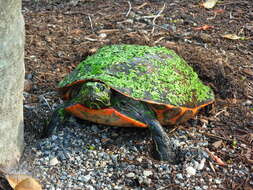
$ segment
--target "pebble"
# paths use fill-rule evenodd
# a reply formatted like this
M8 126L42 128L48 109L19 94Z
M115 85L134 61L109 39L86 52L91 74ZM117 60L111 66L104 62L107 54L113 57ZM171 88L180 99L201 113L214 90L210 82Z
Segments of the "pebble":
M135 177L135 173L131 173L133 172L126 174L126 177L131 178Z
M87 190L95 190L95 188L91 185L87 185L85 186Z
M217 184L221 184L221 179L216 179L213 181Z
M143 175L147 177L153 174L153 172L149 170L144 170L143 173Z
M152 181L150 178L144 178L143 183L147 185L150 185Z
M245 100L247 101L243 102L243 105L248 106L253 104L251 100Z
M143 158L142 160L142 157L138 157L136 160L139 162L142 162Z
M197 170L202 170L204 167L205 166L206 158L203 158L200 162L197 167Z
M179 179L184 179L182 174L181 173L177 173L179 174L176 174L176 177Z
M54 166L58 164L59 162L57 158L55 157L51 159L49 163L51 166Z
M91 176L89 175L85 175L87 176L83 176L82 179L86 184L91 178Z
M107 34L105 33L101 33L100 35L99 33L99 38L103 39L107 37Z
M194 176L196 173L196 169L191 166L188 166L186 169L187 177Z
M132 189L137 190L138 183L145 188L158 189L161 187L165 187L167 183L177 184L186 189L198 189L199 187L205 190L205 186L209 185L209 177L205 179L202 173L208 173L212 172L206 162L206 156L202 153L198 152L190 154L190 160L186 160L179 164L174 165L167 162L161 162L151 159L149 154L143 154L144 151L147 151L149 143L149 136L137 139L142 145L136 144L134 137L129 141L129 137L123 138L125 131L121 131L116 128L107 128L106 132L101 133L99 127L93 125L82 127L65 127L54 136L36 144L29 150L34 159L32 165L31 172L36 168L37 176L45 187L45 190L55 189L80 189L80 186L87 190L95 190L99 189L108 190L114 189L127 190ZM104 137L111 138L116 129L118 136L112 139L117 140L118 144L112 142L101 144L100 140ZM193 143L186 138L182 138L185 144L182 146L193 148L196 146L198 149L201 144ZM241 169L237 171L241 176L245 176L251 171L245 169L241 163ZM221 187L223 179L218 178L211 183ZM195 136L194 141L198 140L205 141L204 137L199 136ZM187 136L188 132L180 133L180 136ZM237 172L233 168L227 172L233 173ZM179 146L181 140L174 140ZM95 136L89 134L98 131ZM55 167L47 167L51 164ZM243 175L239 171L244 170ZM89 149L91 146L96 148ZM186 183L186 176L188 178ZM185 167L184 171L181 170Z
M193 189L198 190L202 190L202 188L198 186L197 186Z

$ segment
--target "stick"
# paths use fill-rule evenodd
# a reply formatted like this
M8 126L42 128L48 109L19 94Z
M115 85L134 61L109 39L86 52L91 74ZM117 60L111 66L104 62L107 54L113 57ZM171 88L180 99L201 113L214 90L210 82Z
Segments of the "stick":
M152 20L153 25L155 25L155 23L156 19L160 16L163 11L164 11L166 5L165 2L162 8L153 20L153 22ZM155 27L153 26L152 31L152 35L154 33Z
M132 8L131 3L132 2L128 1L129 7L129 9L126 15L126 17L128 17Z
M91 28L94 33L94 30L91 17L89 16L88 16L90 23Z

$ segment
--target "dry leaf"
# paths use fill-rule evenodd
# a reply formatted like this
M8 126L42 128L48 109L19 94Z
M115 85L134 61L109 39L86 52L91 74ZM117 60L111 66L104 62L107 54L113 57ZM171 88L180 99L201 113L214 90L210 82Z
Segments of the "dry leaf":
M12 175L7 175L6 178L12 188L14 189L16 185L25 179L29 178L30 176L22 174L10 174Z
M234 40L242 39L242 37L238 36L235 34L226 34L221 36L224 38Z
M36 180L31 177L27 175L21 174L15 174L11 175L7 175L6 178L10 185L14 190L42 190L42 188L40 184Z
M214 28L214 26L206 25L202 25L204 26L194 28L194 30L206 30Z
M247 151L245 155L246 159L247 160L249 164L253 164L253 153L251 149L247 149Z
M253 70L247 69L243 69L243 72L248 75L253 76Z
M213 156L212 156L214 160L214 162L215 160L217 164L221 166L226 166L226 163L221 160L222 159L217 156L213 154Z
M210 9L214 7L218 1L219 0L207 0L207 1L203 3L203 7L207 9Z
M28 178L24 180L17 185L14 190L42 190L42 188L40 184L34 179L30 177L31 178Z
M213 147L218 148L222 145L223 141L221 140L217 141L212 144Z
M212 159L219 165L222 166L226 166L226 163L221 160L222 159L217 156L212 152L207 149L206 150L209 154Z

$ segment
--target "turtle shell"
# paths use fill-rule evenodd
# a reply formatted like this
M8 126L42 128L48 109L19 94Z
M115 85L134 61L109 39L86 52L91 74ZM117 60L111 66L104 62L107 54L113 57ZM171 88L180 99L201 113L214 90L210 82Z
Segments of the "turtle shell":
M95 54L89 57L78 65L74 70L59 83L59 91L64 99L71 99L76 91L70 89L78 89L84 81L99 81L105 83L118 92L133 99L147 102L156 113L158 119L162 125L181 123L194 116L198 110L214 101L214 94L210 87L204 85L198 77L197 73L180 57L174 51L161 47L155 47L132 45L112 45L103 47Z

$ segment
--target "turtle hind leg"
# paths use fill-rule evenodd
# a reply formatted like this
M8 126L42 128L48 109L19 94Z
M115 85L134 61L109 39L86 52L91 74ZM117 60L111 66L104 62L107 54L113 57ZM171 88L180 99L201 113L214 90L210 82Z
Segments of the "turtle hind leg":
M150 127L148 127L150 131L152 136L152 140L154 141L154 157L159 160L163 161L167 161L174 164L179 162L180 160L180 156L179 158L180 151L178 148L178 147L175 142L174 142L170 139L169 138L163 128L157 120L152 119L148 121L146 121L149 126Z

